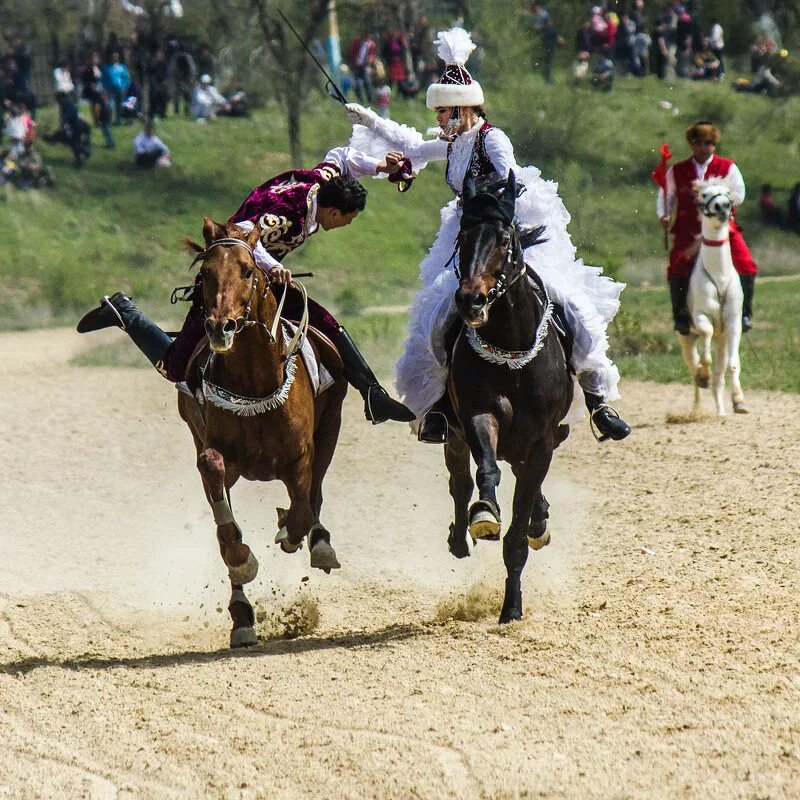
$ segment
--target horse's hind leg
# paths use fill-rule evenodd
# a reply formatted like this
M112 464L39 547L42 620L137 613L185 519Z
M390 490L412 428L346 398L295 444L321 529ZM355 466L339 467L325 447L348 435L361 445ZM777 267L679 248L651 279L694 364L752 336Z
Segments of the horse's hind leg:
M724 386L725 376L728 366L727 338L723 333L717 337L716 343L716 356L713 367L712 390L718 416L725 416L726 412L724 400Z
M541 442L530 454L524 463L512 465L516 480L513 505L513 516L511 524L503 540L503 557L507 572L504 602L499 621L501 625L523 617L522 607L521 576L528 557L531 520L541 512L547 513L542 503L546 504L541 492L541 486L549 468L553 451Z
M473 457L477 464L477 473L476 480L479 491L479 500L472 504L469 510L469 528L471 536L475 539L484 539L495 540L499 539L501 520L500 510L496 498L496 489L500 481L501 475L496 456L497 449L498 427L496 419L487 412L467 419L465 423L465 436Z
M229 611L233 624L230 641L231 648L257 644L257 639L254 628L255 619L253 610L243 591L243 584L251 581L257 576L258 562L248 546L241 541L242 533L234 519L230 505L224 460L218 450L207 448L199 453L198 465L208 500L211 505L217 527L217 536L222 557L228 569L232 590ZM230 475L228 479L232 483L235 478Z
M320 518L323 499L322 487L325 476L333 457L341 425L341 405L346 388L338 399L332 395L328 398L329 404L325 409L315 433L315 452L312 468L310 499L314 520L309 539L310 561L312 567L328 571L341 567L331 543L331 535L321 523ZM326 392L333 392L336 387L331 387Z
M281 477L287 489L291 506L286 514L285 535L279 534L278 540L284 552L293 553L300 548L305 537L313 532L319 532L322 536L317 538L317 542L324 542L324 528L317 529L315 515L311 503L311 490L314 454L314 447L312 442L305 454L290 466ZM312 553L311 566L328 571L339 566L333 552L333 561L326 557L321 563ZM323 547L322 551L329 555L328 551L333 549Z
M693 412L698 413L700 409L701 398L700 394L700 388L695 380L697 372L699 368L699 359L696 346L696 337L693 335L679 335L683 357L689 371L690 380L694 388Z
M446 466L449 473L449 490L454 503L454 521L451 525L448 540L449 551L457 558L463 558L470 555L467 539L468 523L468 505L474 489L474 485L470 468L470 452L466 443L458 433L452 431L444 448Z

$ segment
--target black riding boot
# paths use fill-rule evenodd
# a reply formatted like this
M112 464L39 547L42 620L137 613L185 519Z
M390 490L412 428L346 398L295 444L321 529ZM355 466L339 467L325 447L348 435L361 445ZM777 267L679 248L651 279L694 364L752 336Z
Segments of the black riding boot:
M590 420L593 425L592 430L597 440L601 442L611 439L617 441L624 439L630 434L631 428L610 405L606 404L600 396L583 389L587 408L590 413Z
M687 302L689 282L689 277L669 278L669 283L673 317L674 323L674 330L683 335L688 335L691 330L691 318L688 309Z
M742 332L746 333L752 329L753 305L756 275L753 274L749 275L740 275L740 281L743 291L743 296Z
M80 334L111 327L120 327L127 333L134 343L157 369L161 372L161 363L166 352L172 342L172 338L151 321L139 310L128 296L120 291L110 297L106 296L102 299L99 307L87 313L78 323L77 330Z
M414 414L400 402L391 398L379 383L376 377L346 330L340 327L339 332L334 341L344 364L344 374L349 383L360 392L364 400L365 417L375 425L391 419L402 422L412 422L415 418Z
M424 416L421 421L418 433L418 440L426 443L439 444L443 444L447 442L448 436L448 431L447 412L450 407L449 398L447 392L445 393Z

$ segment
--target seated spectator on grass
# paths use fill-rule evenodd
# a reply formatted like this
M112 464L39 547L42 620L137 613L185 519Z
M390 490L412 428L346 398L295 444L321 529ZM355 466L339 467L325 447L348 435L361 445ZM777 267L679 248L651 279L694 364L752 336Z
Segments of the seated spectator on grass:
M227 112L229 106L227 101L213 85L211 77L203 73L194 89L191 102L191 117L198 122L205 122L209 119L214 119L218 114Z
M772 186L769 184L764 184L761 188L758 203L762 219L766 223L777 225L782 225L784 221L783 211L776 205L772 192Z
M12 104L10 108L4 129L4 134L9 143L9 150L8 155L12 160L16 160L22 153L25 147L25 142L28 132L26 124L20 106Z
M133 143L136 165L142 167L171 167L170 151L161 139L155 135L152 121L148 120L145 124L144 130L136 136Z
M735 90L740 92L757 93L766 94L773 97L779 96L783 88L783 84L774 74L767 64L762 64L757 70L752 80L744 79L739 79L732 85Z
M706 38L703 42L703 49L696 53L694 57L694 65L690 72L692 78L696 80L718 80L721 76L721 63L714 53L710 45L710 40Z

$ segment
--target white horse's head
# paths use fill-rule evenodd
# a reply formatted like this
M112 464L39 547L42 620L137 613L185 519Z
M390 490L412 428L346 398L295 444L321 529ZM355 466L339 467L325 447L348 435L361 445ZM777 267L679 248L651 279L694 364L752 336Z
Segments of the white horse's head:
M695 181L693 185L696 195L696 203L702 215L710 221L716 221L717 225L721 226L729 221L733 212L734 206L732 189L729 183L723 178L711 178L713 179Z

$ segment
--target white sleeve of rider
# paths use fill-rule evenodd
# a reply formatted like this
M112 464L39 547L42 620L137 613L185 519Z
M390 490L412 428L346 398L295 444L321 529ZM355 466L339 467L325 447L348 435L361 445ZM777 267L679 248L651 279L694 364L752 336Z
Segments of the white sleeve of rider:
M331 149L325 157L324 161L336 164L343 175L358 179L367 175L375 176L380 160L349 146L344 146Z
M732 191L732 198L735 206L739 205L744 201L746 192L744 179L737 165L733 164L730 168L726 179L730 186Z
M492 128L487 133L485 137L485 144L486 152L496 171L506 179L510 170L514 170L516 176L519 176L520 168L516 162L514 154L513 146L508 136L501 130L497 128Z
M268 272L275 267L281 266L281 263L269 254L264 247L261 241L259 240L253 250L254 258L257 266ZM254 223L248 219L240 222L236 223L239 228L246 232L252 231Z

